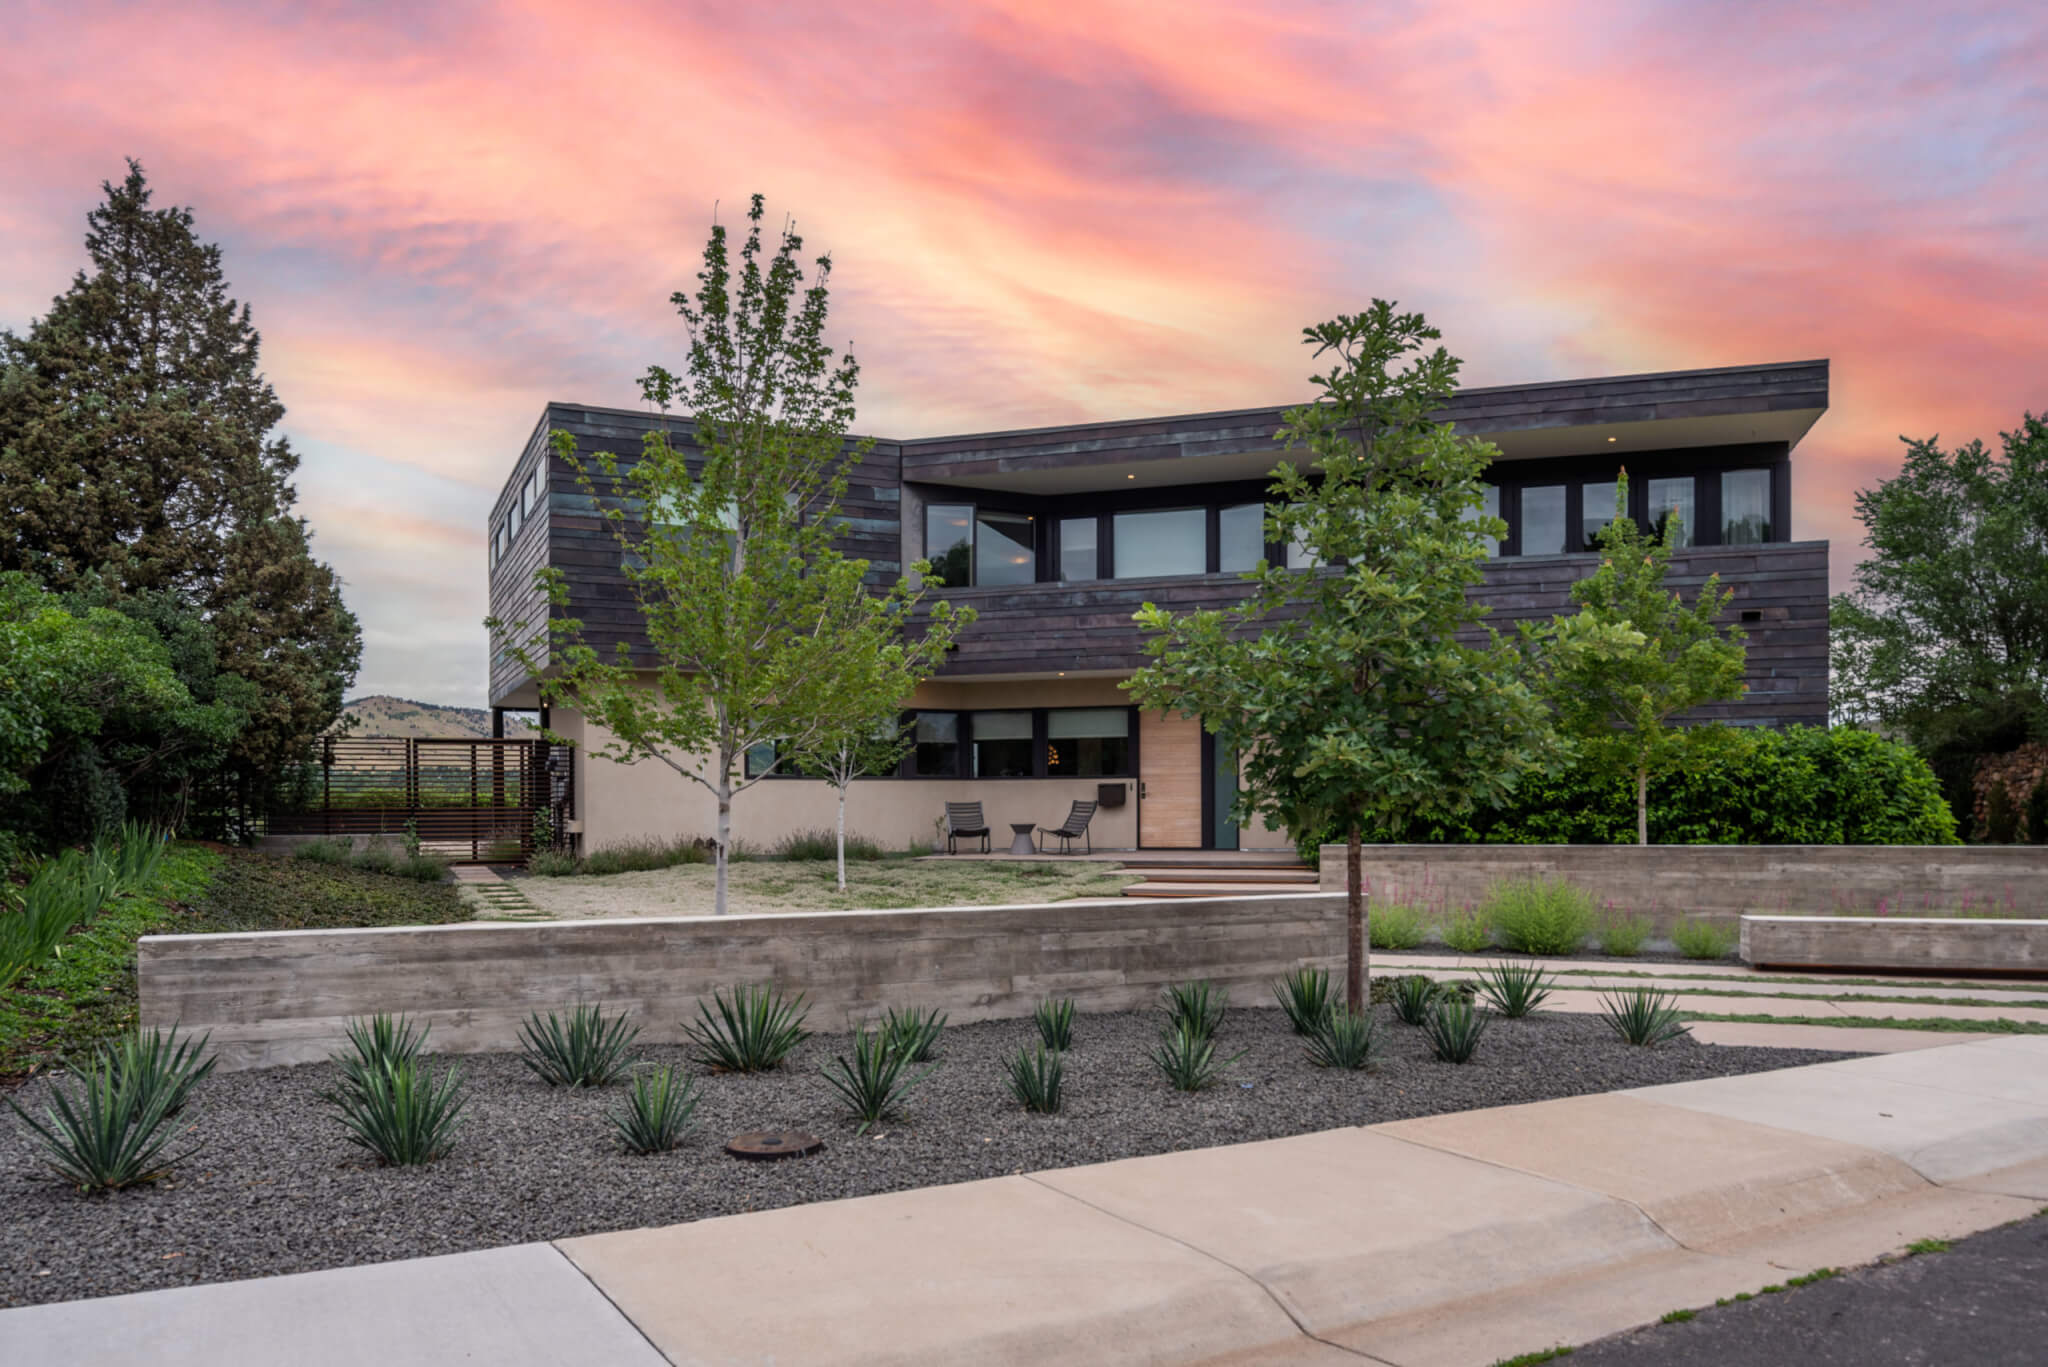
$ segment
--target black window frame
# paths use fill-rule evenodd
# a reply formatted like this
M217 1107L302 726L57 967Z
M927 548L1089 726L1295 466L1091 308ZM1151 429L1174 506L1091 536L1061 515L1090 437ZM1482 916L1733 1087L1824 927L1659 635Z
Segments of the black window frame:
M1521 495L1524 488L1566 485L1567 541L1580 543L1565 554L1588 554L1596 549L1584 543L1586 485L1612 482L1624 468L1629 472L1629 516L1647 532L1655 530L1648 525L1649 481L1690 477L1693 482L1694 523L1688 550L1722 546L1720 475L1734 470L1765 469L1771 474L1771 539L1761 545L1782 545L1790 541L1790 445L1782 442L1627 452L1618 450L1539 460L1498 462L1485 471L1485 481L1500 488L1501 516L1509 528L1497 554L1503 559L1522 557Z

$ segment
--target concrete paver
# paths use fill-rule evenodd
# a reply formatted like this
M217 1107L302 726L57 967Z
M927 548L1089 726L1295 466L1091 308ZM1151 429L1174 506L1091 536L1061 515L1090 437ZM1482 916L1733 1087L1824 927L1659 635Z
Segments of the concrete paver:
M144 1360L156 1367L222 1367L289 1363L296 1367L437 1367L464 1362L492 1363L496 1367L665 1367L661 1356L561 1253L547 1244L528 1244L467 1253L16 1309L0 1313L0 1364L125 1367Z
M1996 1034L1861 1027L1702 1020L1688 1023L1688 1030L1699 1043L1728 1046L1826 1050L1861 1054L1902 1053L2002 1037Z

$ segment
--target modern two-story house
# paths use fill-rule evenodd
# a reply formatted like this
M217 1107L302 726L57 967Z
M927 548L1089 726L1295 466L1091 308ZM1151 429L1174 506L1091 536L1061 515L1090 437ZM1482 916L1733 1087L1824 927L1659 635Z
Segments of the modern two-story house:
M978 610L940 674L906 700L916 739L896 774L857 781L849 799L849 829L892 846L933 838L945 801L979 800L998 834L1010 823L1058 824L1075 798L1101 800L1092 833L1097 848L1249 848L1286 846L1285 832L1235 828L1228 819L1234 771L1194 720L1139 712L1117 685L1145 661L1132 613L1147 601L1182 609L1238 601L1241 572L1262 558L1287 563L1288 548L1264 542L1262 508L1283 410L1270 408L877 443L851 475L840 544L886 578L927 557L946 579L945 597ZM1461 390L1441 416L1499 446L1487 500L1508 525L1478 589L1498 627L1570 610L1570 586L1594 567L1589 538L1614 515L1616 472L1628 469L1632 515L1652 527L1674 510L1685 532L1670 582L1687 590L1714 573L1735 593L1729 616L1748 633L1748 693L1701 714L1745 725L1825 724L1827 713L1827 543L1791 541L1794 448L1827 408L1828 363L1821 360ZM634 643L638 614L619 569L619 552L569 469L550 452L551 432L572 432L580 450L632 457L657 422L687 433L687 423L640 412L549 403L494 506L489 527L490 606L500 620L540 622L545 608L531 586L537 567L558 568L593 644ZM582 846L711 831L715 808L706 793L657 763L623 766L590 756L580 743L574 753L574 829ZM735 800L735 834L757 846L833 822L835 796L821 781L776 775ZM499 711L537 708L536 681L503 651L490 661L490 705ZM548 722L559 733L588 742L582 719L557 709Z

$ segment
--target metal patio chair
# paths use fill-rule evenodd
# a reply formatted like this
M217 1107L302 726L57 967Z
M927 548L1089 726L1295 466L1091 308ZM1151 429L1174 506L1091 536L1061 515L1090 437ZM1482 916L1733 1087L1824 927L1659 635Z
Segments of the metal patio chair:
M957 853L957 839L980 837L982 853L990 853L990 831L983 815L982 803L976 802L949 802L945 804L946 814L948 853Z
M1062 853L1072 854L1071 844L1074 840L1086 838L1087 852L1092 854L1092 837L1089 833L1090 822L1099 804L1094 800L1075 800L1064 824L1056 828L1040 828L1045 837L1058 837L1063 843Z

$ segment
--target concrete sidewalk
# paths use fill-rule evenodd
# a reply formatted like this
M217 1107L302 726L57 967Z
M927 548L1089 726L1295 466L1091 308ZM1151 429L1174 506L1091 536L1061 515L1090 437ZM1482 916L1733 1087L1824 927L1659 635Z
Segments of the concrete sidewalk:
M0 1362L238 1364L659 1363L1380 1363L1453 1367L1595 1338L1820 1267L1866 1262L1918 1238L1958 1236L2030 1214L2048 1200L2048 1037L2018 1036L1769 1073L1456 1114L461 1255L0 1312Z

